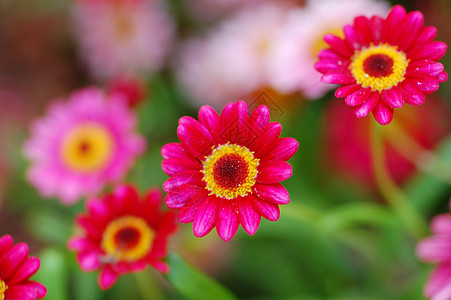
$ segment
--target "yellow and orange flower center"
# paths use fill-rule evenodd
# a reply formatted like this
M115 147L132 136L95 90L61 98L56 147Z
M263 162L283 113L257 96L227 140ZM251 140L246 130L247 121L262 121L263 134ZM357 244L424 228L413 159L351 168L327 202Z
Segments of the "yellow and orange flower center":
M66 166L71 169L78 172L90 172L100 170L108 163L112 156L114 149L114 144L112 135L108 129L101 125L93 123L89 123L87 124L79 125L67 132L62 141L61 154L62 159Z
M128 261L126 262L136 261L146 256L151 249L155 236L154 229L150 228L146 221L141 218L133 216L124 216L109 223L104 232L101 243L102 248L110 259L117 261Z
M362 85L365 88L371 88L372 91L379 91L391 89L394 86L396 86L405 79L404 77L409 61L408 61L404 52L398 51L396 47L386 44L381 44L376 46L372 45L367 48L363 48L359 51L356 51L351 60L350 70L357 83Z
M210 191L210 195L215 195L220 198L233 199L239 196L245 196L251 192L251 188L255 184L258 171L259 159L256 159L251 151L243 145L227 144L217 146L214 150L211 155L207 157L203 164L203 168L202 172L204 175L203 179L207 184L206 188Z
M8 287L3 280L0 280L0 300L4 300L6 291L8 288Z
M339 25L341 26L331 27L329 29L325 30L319 35L317 37L312 44L311 51L312 56L316 61L319 52L324 49L328 48L328 44L323 39L324 35L328 34L332 34L341 38L344 38L343 26Z

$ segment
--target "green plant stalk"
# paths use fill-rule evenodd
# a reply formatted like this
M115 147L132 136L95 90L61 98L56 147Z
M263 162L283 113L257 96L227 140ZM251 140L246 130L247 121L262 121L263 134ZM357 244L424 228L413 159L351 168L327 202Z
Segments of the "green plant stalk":
M380 191L394 211L397 214L409 233L414 237L418 239L424 237L427 233L427 225L423 217L411 203L402 190L396 184L389 173L386 166L385 155L382 134L383 127L374 120L373 121L373 126L371 126L371 140L373 159L373 166L375 179Z
M135 278L137 285L143 299L148 300L166 300L165 296L162 293L159 286L155 281L153 274L147 269L141 272L133 274Z

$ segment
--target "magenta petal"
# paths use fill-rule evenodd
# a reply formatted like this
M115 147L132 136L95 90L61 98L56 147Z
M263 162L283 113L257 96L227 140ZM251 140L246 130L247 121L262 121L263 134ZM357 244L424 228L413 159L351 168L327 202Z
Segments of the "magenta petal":
M354 113L358 118L365 117L371 112L376 105L379 100L380 96L379 92L372 92L366 101L362 104L354 107Z
M24 261L28 255L29 251L27 244L23 243L18 243L11 248L5 253L0 257L0 270L3 270L2 277L3 280L7 280L13 275L15 271Z
M442 71L441 73L437 75L436 79L437 79L439 83L444 82L448 80L448 73L446 71Z
M372 35L369 21L367 17L363 16L357 16L354 20L354 27L356 35L359 41L360 41L363 46L367 47L373 42L372 39Z
M172 192L168 193L164 200L165 203L169 208L178 209L184 206L187 202L191 200L196 201L202 198L204 198L209 194L206 190L202 188L190 185L182 185L176 192Z
M420 60L422 61L417 61L410 63L407 70L409 74L415 73L426 74L430 76L436 76L441 73L444 69L444 67L442 63L437 62L430 60Z
M325 50L321 50L318 54L318 58L321 59L336 59L338 60L343 58L344 57L338 54L338 53L331 49L323 49Z
M270 109L265 105L260 105L252 112L249 118L249 123L248 140L248 144L252 144L255 140L258 137L264 133L264 128L268 125L270 118Z
M382 30L384 26L384 20L382 17L376 16L372 16L370 19L370 23L372 36L372 40L374 44L379 44L380 40L381 40Z
M179 158L184 159L188 159L192 158L192 155L179 143L171 143L164 145L161 150L161 153L164 159Z
M220 121L220 127L219 138L224 142L243 144L247 140L248 134L249 122L249 118L247 104L243 101L239 101L236 103L231 103L225 106L221 114Z
M345 40L347 43L350 49L354 49L358 50L361 49L362 45L357 36L354 27L350 25L345 25L343 29L344 34L345 36Z
M191 205L186 205L180 209L177 215L177 218L179 222L184 223L190 223L194 221L195 215L199 207L199 204L195 204Z
M268 185L256 183L252 188L255 196L262 199L262 200L270 202L276 204L288 204L290 201L288 191L279 183Z
M150 264L156 269L162 273L166 274L167 273L170 271L170 268L168 264L164 262L160 261L151 261Z
M425 96L416 86L410 85L405 85L403 88L404 92L404 96L403 99L405 103L412 105L420 105L424 103L425 101Z
M271 160L260 163L258 167L257 182L265 184L271 184L280 182L285 180L291 177L293 173L292 168L290 164L284 161L278 160Z
M271 221L276 221L279 219L280 215L280 210L278 205L264 201L263 201L259 199L254 196L251 195L247 197L249 198L251 202L256 211L257 212L262 216L267 219Z
M108 216L109 212L109 209L107 205L103 202L96 198L90 198L86 203L88 210L91 215L95 216L95 218L99 220L104 218Z
M323 38L325 42L331 46L331 48L341 55L345 57L350 57L353 55L353 51L349 48L345 41L338 37L332 34L326 34Z
M400 108L402 107L404 103L402 98L403 94L401 89L396 86L395 86L388 90L383 90L381 93L381 98L384 103L389 106L393 108Z
M88 239L84 237L73 237L68 241L67 246L70 250L77 251L81 251L94 248L92 242Z
M434 263L439 263L446 262L451 260L451 236L445 235L436 235L422 240L417 246L417 254L422 260Z
M338 98L343 98L361 89L362 88L360 84L352 84L348 85L345 85L338 88L335 92L335 96Z
M7 234L4 234L0 239L0 253L4 253L5 252L11 248L13 244L13 239L11 235Z
M114 285L118 278L118 273L114 272L110 265L106 265L100 272L100 273L98 277L98 282L101 289L104 290L111 288Z
M249 149L254 152L254 157L263 157L274 149L274 145L277 141L281 133L282 128L281 124L276 122L272 122L266 126L264 134L257 138L253 143L249 145Z
M42 284L38 282L34 281L28 281L27 285L32 287L36 292L37 296L37 299L40 299L45 297L47 293L47 291L46 287Z
M411 74L410 73L408 78L410 82L415 82L417 86L420 91L426 94L429 94L438 90L439 88L439 83L435 78L425 75L419 74L415 74L415 77L411 76Z
M215 196L209 196L200 204L195 216L193 224L193 232L196 237L202 237L208 234L212 230L215 225L216 210L217 206L217 201Z
M207 105L205 105L200 108L198 115L199 122L206 127L214 138L217 139L217 135L219 134L220 122L220 117L216 111L211 107Z
M395 5L391 10L388 15L384 23L381 34L381 40L384 42L388 42L391 44L396 44L394 39L396 35L392 32L396 32L399 27L399 26L406 15L406 10L400 5Z
M34 288L33 286L26 284L20 284L18 285L14 285L10 287L6 290L5 297L6 300L14 300L18 299L23 300L35 300L37 297L37 292Z
M424 19L423 14L418 11L414 11L407 14L398 31L397 38L398 42L398 46L400 50L404 50L408 49L417 38L419 34L423 27Z
M286 161L290 159L297 151L299 147L299 143L296 139L288 137L284 137L278 139L273 150L268 154L261 159L264 160L270 160L274 159Z
M181 172L198 170L202 169L202 164L198 161L191 159L187 159L173 158L171 159L167 159L163 160L161 165L163 170L167 175L172 176L176 174Z
M437 41L433 41L413 49L409 52L407 54L407 58L413 61L422 60L432 60L436 61L442 58L445 54L447 50L447 44L443 42Z
M425 287L424 291L425 295L432 300L447 300L451 298L451 266L447 264L443 265L437 267L431 274Z
M343 84L341 85L348 84L353 84L356 82L355 80L349 72L339 72L331 71L321 76L321 80L326 83L337 84Z
M250 199L246 197L241 200L238 212L238 218L244 230L250 235L254 235L256 232L258 230L261 218L259 213L255 210Z
M196 186L196 183L198 183L202 180L203 174L199 171L185 171L187 172L182 172L175 175L174 175L164 182L163 187L163 189L167 192L172 192L174 191L183 185L187 184L191 184Z
M326 73L330 71L339 72L341 71L344 72L347 70L349 63L347 60L343 59L339 60L333 59L322 59L317 62L314 67L318 71L322 73Z
M434 217L431 223L431 228L432 232L436 234L440 234L451 235L451 214L443 214Z
M381 101L379 101L375 108L372 111L372 113L377 122L382 125L386 125L390 123L392 121L394 114L394 109L386 105Z
M40 266L40 262L39 258L35 257L29 257L16 271L14 275L8 281L8 285L18 284L19 283L26 280L27 279L37 272Z
M437 34L437 30L435 27L431 26L425 26L422 31L416 40L414 44L418 45L422 45L423 44L428 43L434 40Z
M208 130L202 125L197 121L190 117L183 117L179 119L179 125L177 129L177 134L184 147L185 147L196 157L201 160L210 153L214 144L214 140L212 136Z
M348 105L352 106L356 106L361 104L367 100L371 93L371 89L369 88L362 88L353 93L349 95L345 98L345 103Z
M87 271L92 271L98 269L101 265L99 258L100 254L100 252L96 251L89 251L85 252L79 252L77 255L77 259L79 263L82 270Z
M220 238L226 242L233 238L239 228L239 224L234 205L234 202L225 200L220 202L217 209L216 218L216 229Z

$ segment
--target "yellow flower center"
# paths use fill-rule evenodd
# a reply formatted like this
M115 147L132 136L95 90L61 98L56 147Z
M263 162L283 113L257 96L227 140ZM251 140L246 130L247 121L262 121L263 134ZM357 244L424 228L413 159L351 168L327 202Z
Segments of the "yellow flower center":
M211 155L207 157L203 164L203 168L202 172L204 175L203 179L207 184L207 189L211 192L210 195L215 195L220 198L233 199L239 196L246 196L251 190L256 181L257 172L257 167L259 164L259 159L254 158L253 153L246 147L228 143L224 145L220 145L214 149Z
M150 250L155 237L155 233L143 219L133 216L124 216L109 223L102 237L101 246L110 259L118 261L136 261L144 257Z
M317 37L312 45L311 52L312 56L316 61L318 53L322 50L328 48L329 46L323 39L324 35L328 34L332 34L341 38L345 37L344 36L344 33L341 25L336 27L332 27L325 31Z
M0 300L4 300L5 296L5 293L8 288L8 287L3 280L0 280Z
M63 139L61 153L62 159L66 166L75 171L82 172L90 172L102 169L111 158L114 146L112 135L105 127L94 123L89 123L78 126L70 130Z
M359 51L356 51L351 60L350 70L357 83L362 85L365 88L370 87L372 91L379 91L391 89L394 86L396 86L405 79L404 77L409 61L407 60L404 52L398 51L396 47L386 44L381 44L376 46L372 45L368 48L363 48Z

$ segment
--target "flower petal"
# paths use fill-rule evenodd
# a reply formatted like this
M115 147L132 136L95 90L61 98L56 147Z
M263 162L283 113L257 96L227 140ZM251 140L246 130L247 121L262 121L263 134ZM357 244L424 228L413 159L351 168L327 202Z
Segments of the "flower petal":
M260 183L267 184L277 183L285 180L291 177L293 173L292 168L290 164L284 161L278 160L269 160L271 161L266 161L259 164L258 169L257 167L258 172L256 180Z
M323 38L326 43L330 45L331 48L341 55L348 58L352 56L353 55L353 51L349 48L346 42L342 39L332 34L325 34Z
M405 18L406 14L406 10L400 5L395 5L390 11L384 23L381 34L381 39L383 42L387 42L390 44L395 44L396 40L394 40L394 34L392 33L396 32L403 19Z
M338 88L335 92L335 96L338 98L343 98L361 89L362 88L360 84L352 84L348 85L345 85Z
M28 279L30 277L37 272L40 266L40 262L39 258L35 257L29 257L16 271L14 275L8 280L8 285L12 285L17 284Z
M404 105L403 98L403 94L399 87L395 86L388 90L383 90L381 93L381 98L384 103L390 107L395 108L400 108Z
M432 232L436 234L440 234L451 235L451 214L441 214L443 215L438 215L434 217L431 223L431 228Z
M13 243L13 239L11 235L7 234L4 234L0 239L0 253L4 253L12 247Z
M280 215L280 210L278 205L261 200L256 197L250 194L247 198L250 200L253 206L258 213L265 218L271 221L276 221L279 219Z
M92 271L98 269L101 265L100 258L99 260L100 252L101 251L97 251L93 250L94 251L79 252L77 255L77 260L79 263L81 269L85 271Z
M443 42L439 41L433 41L415 48L411 50L411 51L407 53L407 58L411 60L412 61L423 60L427 59L436 61L442 58L445 54L447 50L447 44Z
M373 42L372 39L372 35L369 20L366 16L357 16L354 20L354 27L356 35L358 39L363 46L367 47Z
M217 112L211 107L207 105L205 105L200 108L198 115L199 122L206 127L213 137L219 142L218 137L219 132L220 128L220 118Z
M245 231L250 235L254 235L256 232L258 230L261 218L259 213L255 210L252 204L252 200L249 199L249 197L245 197L239 202L238 215L238 219L242 226Z
M451 236L445 235L436 235L423 239L417 246L416 253L423 260L428 262L437 263L449 262L451 259Z
M5 253L0 257L0 270L3 270L2 277L3 280L7 280L14 274L16 270L25 260L28 255L29 251L27 244L23 243L18 243L11 248Z
M355 30L353 26L349 25L345 25L343 29L345 40L347 43L350 49L354 49L357 50L361 49L362 45L361 41L358 38Z
M324 74L321 78L322 81L326 83L337 84L342 84L340 85L349 84L353 84L356 82L353 76L348 72L343 72L329 71L328 73Z
M270 160L274 159L286 161L290 159L297 151L299 147L299 143L296 139L288 137L282 137L284 138L279 138L276 142L274 147L271 152L262 158L262 162L264 160Z
M194 119L186 116L179 119L179 125L177 129L177 134L184 147L188 149L191 153L195 157L202 161L211 152L214 145L214 140L212 136L208 130L204 126Z
M407 84L402 87L403 89L403 99L405 103L412 105L420 105L424 103L425 101L425 95L415 86L411 84Z
M246 142L248 137L249 119L247 104L243 101L239 101L236 103L231 103L224 108L220 118L220 129L219 136L222 141L227 142L233 143L242 144Z
M386 125L390 123L392 121L394 114L394 109L390 107L385 104L381 101L379 101L375 108L372 111L372 113L377 122L382 125Z
M274 146L279 137L281 133L282 128L281 124L276 122L272 122L266 126L264 134L259 137L249 146L249 150L254 151L254 157L263 157L274 149Z
M192 155L189 152L189 151L184 148L181 143L168 143L161 148L161 153L164 159L178 158L185 159L192 159Z
M397 44L400 50L405 50L409 49L412 44L418 37L423 27L424 23L424 18L422 13L418 11L414 11L408 13L398 29L396 38L398 42Z
M205 198L208 194L207 190L203 188L187 184L181 186L176 191L168 193L165 199L165 203L169 208L178 209L182 207L189 201L195 201L202 198Z
M112 267L110 265L106 265L100 272L98 278L98 283L101 289L104 290L111 288L114 285L118 278L118 274L117 273L113 271Z
M28 280L27 285L32 287L36 292L37 296L37 299L40 299L45 297L47 293L47 291L46 287L42 284L38 282L34 281L29 281Z
M175 191L183 185L188 184L192 184L190 185L197 186L201 181L203 176L201 172L199 171L187 171L185 172L181 172L174 175L164 182L163 187L163 188L167 193Z
M360 105L366 101L370 95L371 93L371 89L369 88L362 88L353 93L349 95L345 98L345 103L351 106L355 106Z
M276 204L288 204L290 201L288 191L279 183L268 185L256 183L252 188L255 196L262 199L262 200L270 202Z
M217 204L217 200L215 196L209 196L200 204L195 216L193 224L193 232L196 237L202 237L208 234L212 230L215 225L215 220Z
M424 290L425 296L434 300L447 300L451 298L451 265L443 265L436 268L431 274L426 285Z
M218 206L216 213L216 228L217 232L221 239L226 242L233 238L239 228L239 224L234 205L234 201L221 201Z
M198 170L202 169L202 165L199 161L191 159L170 158L172 159L167 159L163 160L161 165L163 170L167 175L172 176L176 174L181 172Z
M372 92L366 101L362 104L354 107L354 114L359 118L366 117L374 108L379 100L380 95L379 92Z

